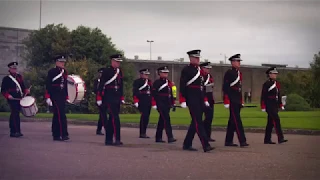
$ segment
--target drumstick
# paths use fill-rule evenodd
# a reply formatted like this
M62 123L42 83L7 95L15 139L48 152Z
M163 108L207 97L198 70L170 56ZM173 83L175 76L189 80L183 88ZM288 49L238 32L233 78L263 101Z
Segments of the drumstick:
M32 86L31 84L30 87L28 88L29 90L29 94L30 92L30 90ZM22 97L24 97L28 94L26 94Z

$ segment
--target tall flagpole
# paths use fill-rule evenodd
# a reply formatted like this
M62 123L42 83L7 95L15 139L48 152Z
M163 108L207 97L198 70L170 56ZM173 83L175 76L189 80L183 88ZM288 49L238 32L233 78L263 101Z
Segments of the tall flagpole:
M42 9L42 0L40 0L40 17L39 30L41 29L41 23Z

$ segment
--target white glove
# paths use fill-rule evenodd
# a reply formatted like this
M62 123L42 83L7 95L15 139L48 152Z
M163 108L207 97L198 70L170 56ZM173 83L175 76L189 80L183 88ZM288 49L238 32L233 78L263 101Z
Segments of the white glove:
M49 106L53 106L52 102L50 98L48 98L47 97L46 102Z
M224 107L228 109L229 108L229 104L224 104Z
M139 105L137 101L134 105L134 106L138 108Z
M206 107L209 107L211 105L207 102L209 101L205 101L204 103Z
M284 106L282 106L281 109L284 110L285 110Z
M14 98L10 95L8 95L8 99L12 99Z
M154 109L157 109L157 106L156 105L151 107Z
M71 104L71 102L68 98L66 101L66 102Z
M184 103L181 103L181 107L184 108L186 108L187 107L186 102L182 102Z
M123 104L125 104L125 101L123 100L120 102Z
M98 106L101 106L102 102L102 100L99 100L96 102Z
M266 109L262 109L262 112L266 112Z

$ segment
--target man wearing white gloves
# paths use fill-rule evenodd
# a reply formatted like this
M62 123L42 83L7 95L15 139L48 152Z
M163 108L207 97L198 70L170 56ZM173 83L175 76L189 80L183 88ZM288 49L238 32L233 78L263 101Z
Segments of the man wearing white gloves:
M225 142L225 146L239 146L233 143L234 131L236 131L238 138L241 147L250 146L246 143L246 139L242 122L240 115L240 111L244 104L242 96L242 74L239 69L240 67L240 61L242 61L240 54L236 54L229 58L229 61L231 61L232 68L227 71L224 76L223 83L223 90L224 104L225 108L229 108L229 112L230 112L227 130Z
M146 135L146 130L149 122L149 118L151 110L151 106L155 106L155 102L152 96L151 97L152 81L148 78L150 73L148 68L145 69L141 69L139 72L140 74L140 78L135 80L133 83L133 98L134 104L139 110L141 115L140 118L140 134L139 138L148 138L150 137Z
M275 143L271 141L271 135L273 126L274 127L277 135L278 137L278 144L283 143L289 141L284 139L283 133L281 128L280 119L278 113L278 108L284 109L281 98L280 93L280 84L276 79L278 72L276 68L277 67L270 67L266 72L267 75L269 79L264 83L262 87L261 98L261 107L262 111L267 112L268 116L268 122L266 126L264 142L264 144L275 144Z
M184 67L181 73L180 80L180 87L179 100L182 108L186 108L188 106L189 110L192 120L185 138L183 145L183 150L194 151L198 151L192 147L192 143L195 133L197 133L200 139L204 153L213 150L214 148L210 146L208 140L208 136L205 131L204 126L202 121L202 117L205 106L209 107L209 103L205 97L204 88L203 75L199 66L200 60L200 54L201 50L193 50L186 53L189 55L190 60L190 64Z
M159 114L159 118L156 133L156 139L155 141L159 143L163 143L166 141L163 141L162 137L163 129L165 129L169 143L175 142L176 140L173 136L170 117L170 110L174 104L174 101L172 93L172 85L171 81L167 79L169 71L168 66L164 66L157 69L158 73L160 77L159 79L155 80L152 86L152 95L156 101L156 105L153 105L153 108L158 110Z
M123 74L121 69L119 68L122 61L122 54L115 54L110 57L111 61L111 65L104 69L101 77L99 86L96 98L98 106L103 106L108 109L109 119L105 125L106 129L105 145L122 145L120 133L120 120L119 116L120 110L120 103L124 104L123 87ZM107 118L105 113L103 113L103 119ZM115 142L113 142L113 135L115 139Z
M65 110L65 103L70 102L68 97L67 82L67 78L68 74L66 69L64 67L66 60L64 56L59 55L55 57L56 67L49 70L46 81L46 89L45 94L46 102L49 106L53 106L52 130L53 141L62 141L69 140L69 136L67 126L67 120Z

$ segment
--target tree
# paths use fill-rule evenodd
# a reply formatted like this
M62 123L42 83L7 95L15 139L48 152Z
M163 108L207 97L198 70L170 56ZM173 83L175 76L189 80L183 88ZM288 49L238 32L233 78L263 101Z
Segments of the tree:
M320 89L320 54L320 50L317 55L316 53L313 60L310 64L312 75L312 82L310 88L309 88L311 92L310 95L311 102L310 102L312 107L316 107L319 108L320 106L320 93L319 95Z
M26 49L26 53L24 57L27 62L27 69L25 73L25 79L33 85L32 90L32 95L37 98L37 103L40 111L46 111L46 106L44 102L45 82L48 70L54 66L54 62L53 59L55 55L60 54L68 56L68 60L66 66L67 72L79 75L85 81L87 89L85 96L85 100L80 107L69 106L67 111L95 112L95 97L92 93L93 87L93 82L96 77L98 68L105 67L110 63L109 56L115 53L125 54L121 50L117 49L115 45L111 42L111 38L106 36L98 28L92 29L88 27L81 26L70 32L69 29L61 24L56 25L50 24L44 28L32 32L28 38L24 42ZM134 75L133 69L125 60L121 66L124 73L125 98L129 102L132 98L131 86L133 81Z

